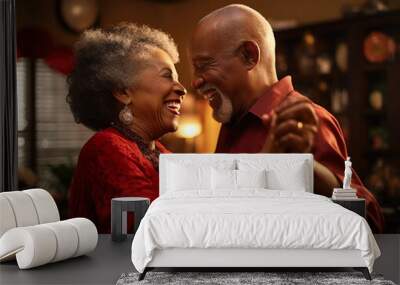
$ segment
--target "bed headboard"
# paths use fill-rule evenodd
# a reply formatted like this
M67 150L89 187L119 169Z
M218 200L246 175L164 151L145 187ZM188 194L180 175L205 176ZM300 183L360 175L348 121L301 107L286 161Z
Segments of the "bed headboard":
M304 162L306 166L304 175L308 181L306 189L307 192L313 193L313 154L262 154L258 153L256 154L160 154L159 165L159 189L160 195L166 192L166 187L168 179L168 164L172 162L186 163L189 165L202 165L206 164L212 166L222 162L226 164L227 163L232 165L233 169L237 169L237 163L240 159L249 160L265 161L267 163L273 161L283 161Z

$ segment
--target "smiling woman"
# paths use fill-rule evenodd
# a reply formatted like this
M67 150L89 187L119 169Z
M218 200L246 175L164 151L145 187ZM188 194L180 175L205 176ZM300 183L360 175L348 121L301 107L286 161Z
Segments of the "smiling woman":
M69 89L67 100L77 122L98 132L84 145L80 153L78 163L70 189L69 210L72 217L86 217L92 220L98 228L99 232L110 232L110 202L113 197L133 196L146 197L153 201L158 195L158 157L160 153L170 152L157 140L163 135L177 130L181 104L187 90L179 83L175 65L180 60L173 38L161 31L144 26L125 23L106 30L99 29L86 31L76 45L76 67L68 79Z

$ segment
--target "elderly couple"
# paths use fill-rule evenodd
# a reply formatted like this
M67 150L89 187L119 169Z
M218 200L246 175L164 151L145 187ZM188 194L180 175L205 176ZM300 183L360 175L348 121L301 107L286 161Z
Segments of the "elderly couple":
M133 24L122 24L106 30L99 29L86 31L76 45L76 67L68 79L69 89L67 100L77 122L81 123L97 132L82 148L70 190L70 215L90 218L97 226L100 232L110 232L110 198L121 196L143 196L153 200L159 195L158 164L158 155L169 151L157 140L166 133L176 131L181 103L187 90L179 83L175 65L179 59L176 45L170 36L158 30ZM216 152L232 153L281 152L313 152L315 160L314 174L315 193L330 197L333 187L340 187L340 182L343 178L343 161L348 157L342 131L336 119L326 110L295 91L289 76L278 81L275 66L275 40L271 26L260 13L244 5L229 5L213 12L201 19L197 25L191 38L190 55L194 70L193 88L207 98L213 110L213 117L222 124L217 145ZM366 199L368 219L373 231L382 232L383 220L377 200L363 185L357 175L353 175L352 186L357 189L358 196Z

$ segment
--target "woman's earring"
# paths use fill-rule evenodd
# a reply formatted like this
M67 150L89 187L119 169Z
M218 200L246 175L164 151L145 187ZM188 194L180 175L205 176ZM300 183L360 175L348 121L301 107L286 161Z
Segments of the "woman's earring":
M125 106L119 113L119 119L122 123L126 125L130 125L133 121L133 115L131 111L128 106L129 105L125 105Z

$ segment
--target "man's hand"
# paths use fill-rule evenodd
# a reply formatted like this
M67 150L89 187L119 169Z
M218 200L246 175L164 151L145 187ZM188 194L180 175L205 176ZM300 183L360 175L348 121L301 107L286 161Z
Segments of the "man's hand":
M269 115L263 115L262 119L265 126L269 126L269 131L264 145L261 152L270 153L268 152L283 153L291 152L298 153L303 153L310 152L314 143L314 137L318 130L318 118L311 104L310 100L304 97L299 99L300 98L289 97Z
M263 147L260 152L263 153L278 153L282 152L282 151L277 143L277 141L275 137L276 128L277 114L273 111L272 110L271 115L264 114L262 117L263 124L266 126L269 126L269 131Z

